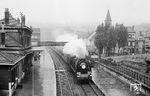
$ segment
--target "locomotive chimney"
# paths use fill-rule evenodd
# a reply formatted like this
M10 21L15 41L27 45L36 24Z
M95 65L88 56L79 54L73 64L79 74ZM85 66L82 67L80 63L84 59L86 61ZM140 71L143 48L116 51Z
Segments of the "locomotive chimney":
M21 17L21 21L23 22L21 22L24 27L25 25L25 15L24 15Z
M5 24L8 25L9 23L9 9L7 8L5 8Z

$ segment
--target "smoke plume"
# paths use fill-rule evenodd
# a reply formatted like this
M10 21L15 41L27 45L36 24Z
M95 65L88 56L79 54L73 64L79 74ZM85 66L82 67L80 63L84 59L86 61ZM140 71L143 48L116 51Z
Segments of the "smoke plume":
M79 58L86 58L84 57L88 55L88 52L86 48L86 45L83 39L79 39L77 35L67 34L65 35L59 36L56 41L65 42L67 42L63 48L63 53L68 54L72 56L75 56Z

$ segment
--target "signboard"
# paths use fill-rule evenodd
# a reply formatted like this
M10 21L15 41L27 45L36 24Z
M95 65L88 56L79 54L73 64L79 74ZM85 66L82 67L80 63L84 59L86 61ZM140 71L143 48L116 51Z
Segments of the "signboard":
M0 33L7 32L18 32L18 30L0 30Z
M18 30L4 30L7 32L18 32Z
M141 91L141 84L137 83L133 83L135 84L130 84L130 91L132 91L138 93Z

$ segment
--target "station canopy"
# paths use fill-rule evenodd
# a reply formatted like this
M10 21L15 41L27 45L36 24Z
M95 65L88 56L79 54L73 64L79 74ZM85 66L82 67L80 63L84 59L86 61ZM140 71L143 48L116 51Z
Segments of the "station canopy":
M5 51L0 51L0 65L14 65L19 61L25 57L21 54L17 53L13 53Z

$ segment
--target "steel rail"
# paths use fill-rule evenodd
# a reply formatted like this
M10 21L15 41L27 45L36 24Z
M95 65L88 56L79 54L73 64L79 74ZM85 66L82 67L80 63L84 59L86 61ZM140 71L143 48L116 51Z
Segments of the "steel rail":
M60 54L58 54L56 50L51 48L50 47L50 51L51 49L57 58L56 59L58 63L59 61L59 64L63 67L61 68L65 69L63 65L61 64L60 59ZM71 95L74 96L73 92L71 88L70 82L68 82L69 88L71 92ZM67 80L68 81L69 81L66 71L62 71L65 73L65 77ZM62 94L62 96L63 96L63 95Z

